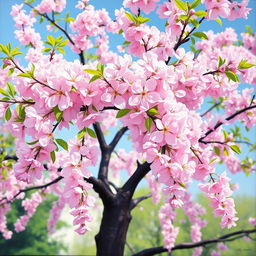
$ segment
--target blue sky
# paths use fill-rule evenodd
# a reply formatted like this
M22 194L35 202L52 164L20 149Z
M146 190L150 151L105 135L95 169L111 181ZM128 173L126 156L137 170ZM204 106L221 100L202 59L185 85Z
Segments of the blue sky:
M13 4L19 4L23 1L11 0L0 0L0 43L7 44L5 43L10 42L12 46L19 46L19 42L16 40L14 38L13 32L15 28L12 18L9 14ZM200 27L200 31L205 31L212 30L216 32L221 32L227 27L233 27L236 31L239 34L245 30L245 25L250 25L255 32L256 28L256 0L250 0L249 7L253 9L250 14L247 20L242 19L238 19L232 22L227 20L222 19L223 25L221 26L214 21L204 22ZM240 186L240 190L239 193L246 194L256 194L256 184L255 175L251 175L250 177L246 177L243 173L238 173L240 174L236 174L232 180L234 182L238 182ZM105 8L109 12L111 17L114 19L114 10L120 8L123 2L119 0L104 1L96 0L90 0L90 3L94 5L96 9ZM153 13L145 16L152 18L148 25L153 25L157 26L160 30L164 30L164 25L165 21L157 19L157 16ZM116 46L124 41L122 37L115 35L110 37L110 44L111 50L116 51ZM66 11L70 12L71 16L74 16L80 11L73 8L77 2L76 0L67 0L67 6ZM36 25L36 29L41 32L42 38L45 39L47 34L44 28L47 22L45 22L40 25ZM123 147L127 150L131 150L131 146L127 140L123 139L118 147ZM66 58L70 60L77 58L77 55L73 54L71 51L67 51L67 55ZM77 130L72 130L64 134L65 138L74 136ZM256 142L256 132L254 128L254 131L250 131L249 136L252 137L252 141ZM195 193L196 189L195 186L192 186L192 189ZM247 154L246 151L242 155L243 158ZM114 134L110 133L109 138ZM249 86L247 85L242 85L242 87ZM222 166L217 169L223 168Z

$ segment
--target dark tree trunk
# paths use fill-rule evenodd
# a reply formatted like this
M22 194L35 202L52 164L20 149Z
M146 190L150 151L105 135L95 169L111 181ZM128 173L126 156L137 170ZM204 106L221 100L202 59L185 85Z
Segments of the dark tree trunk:
M104 205L103 215L99 233L95 236L97 252L97 256L124 256L124 249L126 240L126 236L131 219L130 208L130 202L131 198L120 191L113 200L112 204L108 204Z

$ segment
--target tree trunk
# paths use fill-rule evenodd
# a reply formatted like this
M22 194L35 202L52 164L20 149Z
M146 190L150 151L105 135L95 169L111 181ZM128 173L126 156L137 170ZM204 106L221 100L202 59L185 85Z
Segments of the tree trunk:
M95 237L97 252L97 256L124 256L124 249L126 240L126 236L131 219L130 208L130 198L119 192L113 201L113 203L104 205L103 216L101 224L99 233Z

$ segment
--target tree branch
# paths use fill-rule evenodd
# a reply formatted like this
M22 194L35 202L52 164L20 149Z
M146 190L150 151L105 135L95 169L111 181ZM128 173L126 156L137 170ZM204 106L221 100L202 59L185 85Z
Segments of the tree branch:
M106 141L99 123L97 122L93 124L94 129L98 139L101 151L102 152L106 151L108 147Z
M210 244L222 242L228 242L247 236L252 233L256 233L256 229L251 229L253 230L242 230L227 234L219 237L219 238L203 240L199 242L193 243L182 243L177 245L172 248L172 251L176 250L189 249L204 246L208 244ZM146 249L133 255L134 256L150 256L165 252L168 252L168 250L162 246L158 247L157 247Z
M229 121L236 117L238 115L251 109L256 108L256 105L251 105L253 106L249 106L242 109L236 112L225 119L227 121ZM207 144L204 140L207 136L213 132L222 125L224 124L223 122L219 122L214 126L215 127L211 129L206 132L204 136L199 139L199 143L200 142L204 144Z
M182 30L181 34L178 40L173 49L174 49L175 52L180 46L188 41L189 41L189 37L191 34L196 28L197 27L193 27L189 33L182 39L183 35L185 31L185 29L187 25L187 23L185 23ZM167 61L165 62L166 64L167 66L168 64L171 59L171 57L168 57ZM206 17L203 17L199 20L199 24L203 23L202 22L205 18Z
M214 105L213 105L206 111L202 114L199 116L203 117L212 110L218 106L224 101L222 100L217 101Z
M139 197L131 200L130 206L130 210L132 210L141 202L153 196L152 195L150 192L149 194L148 194L144 196Z
M107 204L114 199L114 195L107 185L101 180L94 177L90 177L88 178L84 178L84 180L93 185L93 189L97 192L102 200L102 201L104 205Z
M61 31L62 31L67 38L73 46L74 45L76 44L74 42L66 30L55 22L55 20L50 18L47 14L43 14L36 10L31 4L27 3L24 3L31 8L36 11L37 14L45 18L52 24ZM83 65L85 64L85 61L83 51L80 52L82 53L79 53L80 60Z
M41 189L47 188L47 187L52 185L58 182L62 179L64 178L61 176L58 177L50 182L43 185L36 186L27 188L26 189L22 189L14 195L12 199L8 201L6 197L1 199L0 202L0 203L5 200L7 200L5 203L10 203L22 193L24 192L24 193L32 190Z
M150 170L150 164L147 162L142 163L144 164L140 164L138 161L138 166L136 170L133 174L122 187L122 191L126 192L130 192L130 197L132 198L134 192L136 188L139 183Z
M111 143L109 144L111 152L113 151L117 144L120 140L121 138L128 129L128 127L122 127L116 134Z

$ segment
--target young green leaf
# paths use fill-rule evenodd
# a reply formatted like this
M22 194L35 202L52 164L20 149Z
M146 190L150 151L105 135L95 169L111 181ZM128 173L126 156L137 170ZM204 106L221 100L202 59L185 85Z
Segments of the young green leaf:
M220 156L220 148L215 146L214 145L214 150L216 155L219 156Z
M200 6L201 0L195 0L191 3L190 8L192 9L196 8L199 4Z
M33 145L39 142L39 140L37 140L30 142L25 142L29 145Z
M77 137L79 141L81 139L85 136L86 132L86 128L84 128L78 132Z
M208 13L206 11L200 10L198 11L197 11L193 14L198 17L203 17L207 15Z
M247 69L252 67L256 65L247 62L247 60L241 60L238 66L238 69Z
M5 112L5 120L8 121L11 119L12 113L9 107L8 107Z
M191 18L190 17L190 21L192 25L196 28L200 27L199 26L199 23L197 19Z
M101 76L99 75L95 75L90 79L89 83L90 83L97 80L101 78Z
M62 118L63 112L60 110L59 110L58 106L55 106L53 109L55 117L57 122L60 122Z
M219 68L224 64L226 60L221 58L219 55L218 60L218 68Z
M153 121L152 118L149 117L145 119L145 126L148 132L150 132L152 125Z
M225 130L221 131L223 132L225 142L228 138L228 134Z
M187 6L186 3L182 2L184 1L178 0L174 0L174 2L176 6L178 9L186 11L187 10Z
M49 35L48 34L47 39L48 41L51 46L55 46L55 40L53 36Z
M89 135L93 138L97 138L96 134L95 133L92 129L88 128L86 128L87 131Z
M229 153L226 147L224 147L223 152L225 156L229 156Z
M9 95L4 89L0 88L0 93L5 96L9 97Z
M201 39L209 40L208 39L208 38L206 34L202 32L194 32L192 35Z
M159 113L157 109L157 105L156 107L153 107L146 111L146 113L150 116L159 115Z
M56 159L56 156L55 151L51 151L50 154L52 162L54 163Z
M14 85L13 85L9 82L7 82L7 89L9 93L10 96L14 97L16 93L16 91Z
M67 142L62 139L56 139L57 144L63 148L63 149L68 150L68 146Z
M240 154L241 152L241 151L238 145L234 144L235 145L230 145L230 147L235 153Z
M65 50L61 48L57 48L56 50L62 54L65 54Z
M90 74L95 75L101 76L101 73L97 70L89 69L85 69L84 71Z
M235 82L239 82L240 81L239 78L234 72L230 71L226 71L225 73L226 75L229 79L230 80L231 80Z
M116 117L116 118L120 118L128 114L131 110L132 109L122 109L118 111Z
M218 18L214 20L217 22L221 27L222 25L222 20L219 18Z

